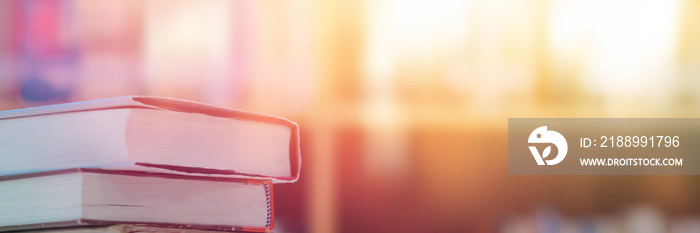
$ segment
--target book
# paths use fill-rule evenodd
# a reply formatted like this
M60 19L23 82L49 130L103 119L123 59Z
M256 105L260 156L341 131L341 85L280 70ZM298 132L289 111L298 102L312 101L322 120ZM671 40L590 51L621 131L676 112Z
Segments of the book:
M231 178L198 177L172 174L162 174L133 171L120 171L79 168L64 170L0 177L0 231L4 231L81 226L94 226L124 223L133 224L144 224L167 227L186 227L203 230L252 231L264 232L272 230L274 225L272 191L272 182L267 180L250 180Z
M0 175L9 175L66 169L78 167L124 170L137 170L194 175L257 179L269 179L276 183L286 183L295 182L299 176L301 161L299 149L298 124L279 117L213 106L195 102L168 98L135 96L115 98L21 109L0 112Z
M195 226L156 226L148 224L114 224L116 225L97 226L75 227L40 229L21 231L23 233L219 233L232 231L229 229L205 230L199 229Z

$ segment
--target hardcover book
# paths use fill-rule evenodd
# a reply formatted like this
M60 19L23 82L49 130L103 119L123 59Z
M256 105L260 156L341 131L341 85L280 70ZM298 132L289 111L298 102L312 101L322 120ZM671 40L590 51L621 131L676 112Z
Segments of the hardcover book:
M209 230L200 229L196 226L161 226L149 224L114 224L116 225L96 226L72 227L40 229L21 231L23 233L218 233L235 231L234 229L226 228L220 228L215 230L207 229Z
M115 98L38 107L0 112L0 175L8 175L66 169L79 167L121 170L138 170L154 172L253 179L268 179L276 183L286 183L295 182L299 176L301 162L297 124L279 117L238 110L222 108L190 101L156 97L129 96Z
M274 225L272 182L264 180L249 180L230 178L197 177L181 175L79 168L39 173L0 177L0 231L58 228L77 226L95 226L119 224L144 224L163 227L185 227L192 229L222 231L254 231L263 232L272 230Z

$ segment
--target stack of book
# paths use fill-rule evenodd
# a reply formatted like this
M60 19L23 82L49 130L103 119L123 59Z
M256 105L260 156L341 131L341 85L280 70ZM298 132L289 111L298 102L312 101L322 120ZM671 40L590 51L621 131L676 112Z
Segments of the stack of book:
M98 232L169 232L236 231L269 232L274 228L272 183L294 183L299 177L301 160L299 150L298 125L283 118L238 110L228 109L182 100L153 97L121 97L117 98L22 109L0 112L0 231Z

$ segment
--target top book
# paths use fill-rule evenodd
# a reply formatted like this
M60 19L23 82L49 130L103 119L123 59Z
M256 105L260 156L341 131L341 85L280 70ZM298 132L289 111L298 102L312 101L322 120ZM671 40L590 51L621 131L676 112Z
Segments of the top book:
M201 176L214 176L253 179L268 179L275 183L294 183L299 177L301 161L299 146L299 132L297 123L279 117L238 110L222 108L190 101L158 97L128 96L115 98L20 109L0 112L0 175L12 175L82 167L91 168L145 171L163 173L172 173Z

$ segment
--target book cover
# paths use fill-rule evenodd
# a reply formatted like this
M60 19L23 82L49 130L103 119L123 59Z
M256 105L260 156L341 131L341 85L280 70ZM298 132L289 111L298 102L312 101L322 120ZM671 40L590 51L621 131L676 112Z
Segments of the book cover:
M290 129L288 148L288 160L277 164L287 164L284 175L274 175L243 171L228 167L222 168L201 167L178 164L169 164L167 159L163 158L158 162L153 162L134 160L127 160L127 163L113 164L87 164L87 167L111 169L128 169L194 175L262 179L269 179L276 183L288 183L295 182L299 177L301 162L299 146L299 129L296 123L280 117L239 110L223 108L185 100L157 97L135 96L122 97L45 106L5 111L0 112L0 122L21 119L36 119L42 116L68 115L77 116L94 113L100 110L132 109L136 111L143 111L148 110L151 114L159 112L166 114L170 112L195 116L208 116L212 118L231 119L243 122L263 123L267 125L279 125ZM45 135L47 131L41 128L34 130L37 132L28 132L27 128L35 127L28 121L29 126L14 130L16 134L28 134L22 135L24 139L18 139L9 128L15 127L17 124L10 123L0 128L0 136L14 140L14 144L27 144L36 143L37 139L36 134ZM5 150L5 156L15 156L19 153L26 155L30 154L23 151L26 147ZM13 158L0 156L0 160L4 160L7 166ZM0 169L0 174L8 175L17 174L16 171L7 172ZM68 128L55 134L64 135L73 128ZM43 170L26 170L26 172L38 172L54 169L50 168ZM151 124L160 121L155 117L151 117L157 120L145 123L141 125ZM93 132L97 126L91 126L86 131ZM249 158L247 164L255 164L253 158ZM50 129L58 126L48 124ZM58 167L55 169L66 169L70 167ZM80 141L71 141L71 143L84 143ZM43 141L56 141L49 138ZM87 122L99 116L83 121ZM26 163L28 161L22 161L17 164ZM96 148L104 148L96 144ZM38 151L33 154L43 154ZM254 155L239 155L245 157ZM80 134L75 131L71 134ZM51 148L44 149L49 152ZM77 122L78 126L83 122ZM63 153L71 153L70 150Z

